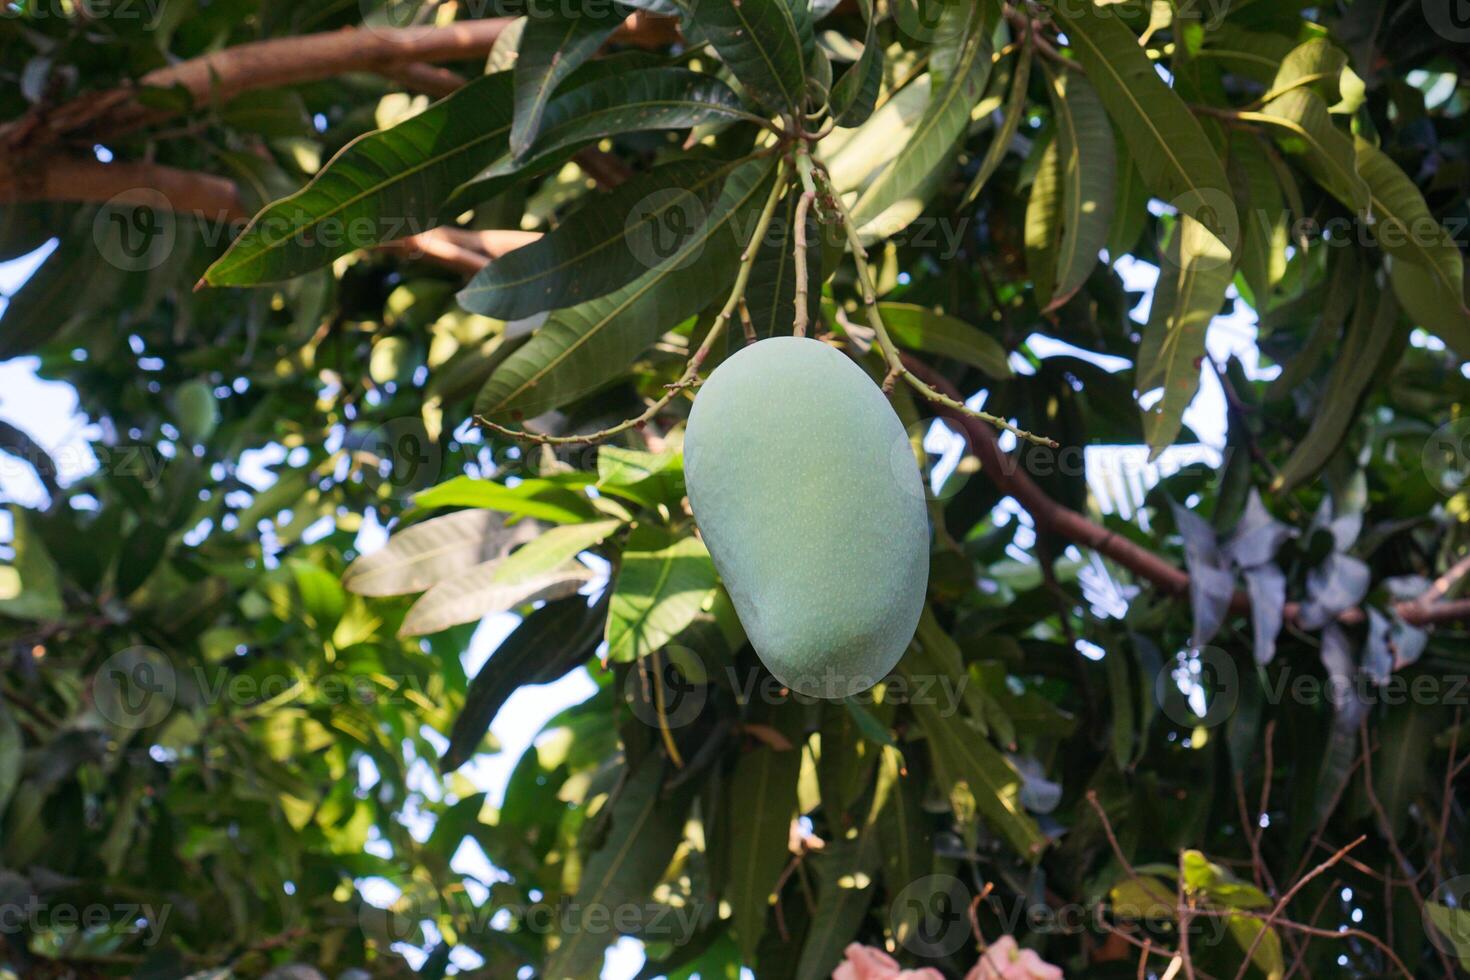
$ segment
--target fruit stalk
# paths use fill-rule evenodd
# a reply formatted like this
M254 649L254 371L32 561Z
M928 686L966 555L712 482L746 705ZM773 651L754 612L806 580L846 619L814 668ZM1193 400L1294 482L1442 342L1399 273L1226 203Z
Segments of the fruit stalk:
M820 184L824 200L844 230L855 265L863 295L863 303L868 324L874 329L883 355L889 367L889 373L883 384L885 391L890 391L894 382L901 379L930 401L976 418L1034 444L1056 448L1059 444L1047 437L1034 434L990 413L974 409L937 391L912 373L904 364L900 353L888 333L878 308L876 284L867 261L867 252L861 242L855 225L840 195L831 184L829 176L817 163L813 168L816 181Z

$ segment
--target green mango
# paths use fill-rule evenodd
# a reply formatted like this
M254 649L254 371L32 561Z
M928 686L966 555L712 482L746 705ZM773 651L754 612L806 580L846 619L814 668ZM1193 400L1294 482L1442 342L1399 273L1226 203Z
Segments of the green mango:
M777 335L744 348L720 365L698 391L687 425L684 454L687 491L695 519L755 651L774 677L798 693L839 699L870 688L891 671L914 635L926 596L930 536L924 486L905 429L877 385L840 351L813 339Z

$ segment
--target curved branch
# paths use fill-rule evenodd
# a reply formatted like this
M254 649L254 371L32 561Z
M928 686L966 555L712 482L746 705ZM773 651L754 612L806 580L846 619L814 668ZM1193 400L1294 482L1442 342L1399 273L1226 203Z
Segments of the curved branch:
M1001 491L1012 497L1031 514L1038 527L1106 556L1170 595L1187 594L1190 575L1165 558L1105 528L1049 497L1021 468L1018 461L1000 450L995 431L982 421L939 402L935 413L960 427L968 437L984 471ZM1418 626L1470 619L1470 598L1448 602L1424 601L1429 595L1395 604L1394 610L1405 622ZM963 401L953 383L907 353L902 358L909 371L951 399ZM1249 612L1250 597L1243 592L1236 592L1231 603L1232 612ZM1363 622L1367 613L1356 607L1339 614L1339 621L1346 623ZM1299 614L1300 603L1288 603L1283 611L1286 619L1293 622Z
M442 86L448 78L405 66L485 57L513 18L504 17L460 21L443 26L363 27L263 40L236 45L146 73L134 85L86 95L50 110L42 108L0 128L0 142L14 150L45 145L79 130L87 130L95 139L113 138L175 114L173 110L146 106L137 97L140 88L183 89L193 106L226 102L245 91L317 81L353 72L371 72L394 76L407 72L421 83ZM634 14L612 35L615 42L655 48L669 42L671 19Z
M0 170L0 204L30 201L109 202L154 204L160 195L173 211L199 214L211 220L227 222L244 221L248 216L241 203L237 186L227 178L152 163L124 162L103 163L91 157L62 157L46 161L44 166L28 168L7 174Z

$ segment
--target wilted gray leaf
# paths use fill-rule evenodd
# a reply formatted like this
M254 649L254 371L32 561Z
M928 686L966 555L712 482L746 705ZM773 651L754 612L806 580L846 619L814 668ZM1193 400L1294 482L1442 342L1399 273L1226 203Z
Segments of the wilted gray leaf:
M1011 761L1021 776L1022 784L1019 794L1020 801L1027 810L1042 814L1050 813L1059 805L1062 795L1061 784L1046 779L1046 769L1036 757L1007 754L1007 758Z
M1283 612L1286 596L1286 576L1276 565L1268 563L1245 569L1243 573L1251 603L1255 661L1263 666L1273 659L1276 647L1276 640L1283 625Z
M423 591L445 579L464 572L482 563L504 556L511 548L536 536L541 525L531 520L524 520L509 528L503 524L503 514L487 509L470 509L431 519L394 533L382 549L358 558L343 574L342 585L355 594L375 597L400 595Z
M1335 622L1329 622L1322 638L1321 660L1328 673L1334 713L1328 744L1321 768L1317 790L1314 823L1320 823L1335 803L1341 788L1351 773L1353 760L1356 753L1358 728L1368 709L1367 703L1358 695L1354 683L1357 671L1351 642L1346 632Z
M1376 684L1382 685L1387 682L1392 672L1417 662L1427 644L1428 632L1411 625L1396 616L1385 616L1376 609L1369 608L1369 627L1363 667Z
M1220 553L1214 531L1204 519L1171 500L1170 505L1185 547L1186 561L1190 575L1190 594L1194 620L1192 643L1197 648L1209 643L1223 625L1234 590L1234 575Z
M1357 605L1367 593L1371 577L1369 567L1360 559L1340 553L1333 553L1308 573L1306 586L1308 598L1302 605L1298 620L1302 627L1311 630L1323 627L1343 611Z
M1258 490L1252 488L1243 514L1225 551L1227 556L1237 565L1243 568L1252 568L1266 564L1272 560L1280 546L1294 534L1293 530L1273 517L1262 502Z

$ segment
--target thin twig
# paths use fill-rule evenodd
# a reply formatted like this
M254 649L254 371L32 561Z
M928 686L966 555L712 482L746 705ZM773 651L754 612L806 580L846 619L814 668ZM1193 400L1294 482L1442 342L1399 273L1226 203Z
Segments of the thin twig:
M818 166L815 171L831 207L845 231L863 294L863 302L868 323L875 331L881 349L890 369L888 384L893 379L902 379L928 400L978 419L1037 445L1059 448L1059 444L1046 437L1036 435L992 414L974 409L939 392L917 377L905 366L901 355L888 333L878 307L876 284L867 261L867 252L862 244L852 217L824 171Z

